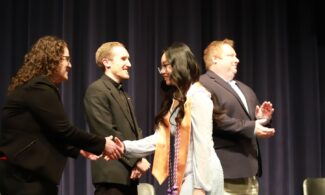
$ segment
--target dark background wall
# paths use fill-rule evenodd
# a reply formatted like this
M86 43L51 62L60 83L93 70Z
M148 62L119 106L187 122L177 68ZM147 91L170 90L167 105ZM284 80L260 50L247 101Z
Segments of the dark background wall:
M161 80L155 68L160 62L161 50L175 41L188 43L201 63L203 72L202 52L211 40L229 38L235 40L237 53L240 61L237 79L242 80L255 90L260 100L270 100L275 108L273 124L277 131L275 137L267 140L260 140L264 173L260 181L262 195L301 195L303 178L325 176L325 153L324 148L325 140L324 125L325 109L325 77L324 59L325 53L325 31L321 28L325 25L324 2L281 0L129 0L3 0L0 7L0 106L4 102L6 92L10 79L20 66L24 55L38 38L45 35L56 35L66 40L69 44L73 68L70 75L70 79L61 86L62 96L66 110L74 124L86 129L83 111L82 99L87 86L102 74L95 66L94 54L100 44L109 41L119 41L124 43L130 52L132 66L131 79L125 84L135 106L137 117L145 135L153 134L153 118L159 106L160 100L159 84ZM89 162L81 158L68 162L60 187L60 195L75 195L92 194L92 189ZM153 183L160 194L165 194L164 187L159 187L149 172L141 181Z

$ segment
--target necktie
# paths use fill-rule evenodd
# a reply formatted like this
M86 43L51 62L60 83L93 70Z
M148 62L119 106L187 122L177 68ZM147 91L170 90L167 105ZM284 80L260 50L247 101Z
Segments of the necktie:
M236 81L233 80L228 82L230 85L234 90L240 98L242 102L243 103L245 108L248 113L249 111L246 99L244 95L240 89L239 88L237 84L236 85Z

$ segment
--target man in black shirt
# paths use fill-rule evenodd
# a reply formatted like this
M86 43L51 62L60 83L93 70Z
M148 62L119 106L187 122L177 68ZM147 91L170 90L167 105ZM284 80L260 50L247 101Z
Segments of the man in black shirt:
M123 90L121 82L130 78L128 71L131 66L129 59L129 54L124 45L118 42L108 42L101 45L96 52L96 64L102 69L104 73L100 78L89 86L85 95L84 100L85 109L87 118L91 132L100 135L112 135L123 140L134 140L142 138L142 131L138 126L130 99ZM92 175L93 183L96 189L95 194L118 195L137 194L137 190L138 178L148 169L150 165L146 159L133 159L124 157L118 160L114 160L106 161L102 159L92 162Z

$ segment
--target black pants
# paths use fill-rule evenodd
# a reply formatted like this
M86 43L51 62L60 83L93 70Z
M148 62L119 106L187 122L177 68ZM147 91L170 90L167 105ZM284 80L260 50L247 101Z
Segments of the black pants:
M0 160L0 194L3 195L58 195L58 189L56 184L49 182L44 179L39 177L34 173L30 171L23 169L9 163L8 161Z
M98 183L94 184L96 189L94 194L97 195L137 195L137 186L138 182L134 182L129 185L125 185L110 183Z

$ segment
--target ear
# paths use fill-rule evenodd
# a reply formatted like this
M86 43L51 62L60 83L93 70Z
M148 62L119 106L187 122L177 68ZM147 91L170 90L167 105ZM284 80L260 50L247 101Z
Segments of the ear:
M105 69L109 69L111 66L111 61L109 59L105 58L103 58L102 63L105 67Z
M217 56L213 56L212 59L213 64L217 64L218 58Z

